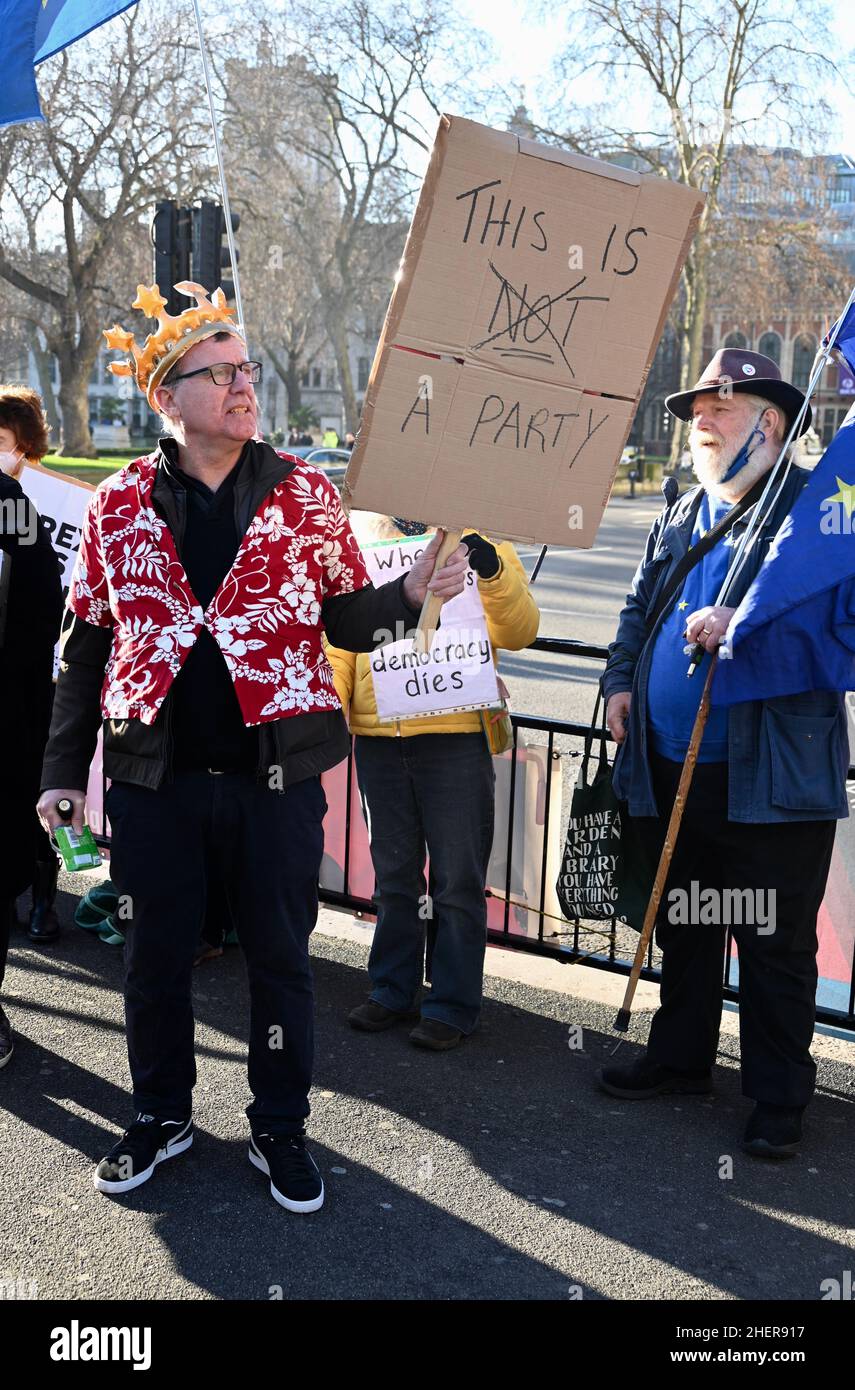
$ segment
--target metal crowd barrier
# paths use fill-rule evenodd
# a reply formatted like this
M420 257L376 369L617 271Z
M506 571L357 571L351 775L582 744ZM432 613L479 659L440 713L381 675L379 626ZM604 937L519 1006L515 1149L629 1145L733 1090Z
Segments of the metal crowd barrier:
M589 725L570 721L512 713L513 736L507 834L507 868L504 894L498 899L504 902L502 928L488 928L488 942L493 945L557 960L565 964L582 963L590 967L628 976L633 960L618 953L618 931L626 933L630 930L615 920L586 925L579 919L560 919L560 940L547 940L545 933L549 917L545 909L549 844L547 835L553 783L554 745L557 735L584 739L591 731ZM538 908L515 903L511 893L518 738L520 729L546 733L546 775ZM351 807L354 778L353 745L346 768L346 800L342 891L320 887L319 897L324 904L361 914L376 914L377 903L349 891L349 879L351 856ZM526 649L604 663L608 648L569 639L538 638ZM816 1020L855 1033L855 955L853 951L846 1010L817 1005ZM517 905L538 918L536 935L519 935L510 930L510 910ZM732 980L731 934L728 930L725 956L723 997L737 1003L740 995ZM651 943L641 977L657 983L661 974L654 964L654 947ZM603 950L592 950L582 938L593 934L606 938ZM109 848L109 835L97 835L96 841ZM855 783L855 766L848 767L847 780ZM595 731L593 737L602 740L601 731ZM487 897L500 897L488 889ZM606 742L614 742L607 732Z
M511 713L514 734L511 765L507 836L507 869L502 929L488 929L489 944L570 963L578 963L628 976L633 962L618 953L617 933L629 929L614 920L586 926L579 920L561 919L563 939L559 942L546 939L545 932L548 919L545 909L549 844L547 834L552 793L555 738L562 735L584 739L590 732L589 724ZM526 906L526 910L537 917L537 935L519 935L510 931L510 915L513 904L511 888L518 736L520 728L547 734L546 777L539 901L537 909ZM376 914L376 902L350 893L349 882L351 826L351 796L354 774L352 748L347 767L347 791L342 892L321 888L320 897L325 904L363 914ZM528 649L573 658L605 662L608 648L567 639L538 638ZM848 1005L847 1010L817 1006L817 1021L855 1032L855 953L850 970ZM728 930L724 972L724 998L738 1003L739 993L732 980L731 934ZM652 942L641 977L656 983L661 974L654 964L654 950ZM594 931L606 938L602 950L591 950L582 939ZM855 767L848 767L848 781L855 782ZM612 742L611 735L605 734L606 742ZM593 737L603 738L598 730Z

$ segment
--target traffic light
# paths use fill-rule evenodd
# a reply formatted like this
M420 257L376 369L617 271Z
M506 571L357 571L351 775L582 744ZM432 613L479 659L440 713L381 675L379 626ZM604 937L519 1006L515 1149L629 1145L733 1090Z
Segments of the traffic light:
M228 245L224 240L226 233L224 211L219 204L210 200L203 200L199 206L192 209L192 279L203 286L210 294L218 287L222 287L227 299L234 299L234 284L231 278L231 260ZM231 213L232 232L236 232L240 224L240 214ZM235 248L238 263L239 251Z
M187 306L187 298L174 291L174 284L189 279L191 242L191 209L180 207L174 200L159 200L157 204L150 231L153 248L153 277L167 303L165 307L170 314L179 315Z

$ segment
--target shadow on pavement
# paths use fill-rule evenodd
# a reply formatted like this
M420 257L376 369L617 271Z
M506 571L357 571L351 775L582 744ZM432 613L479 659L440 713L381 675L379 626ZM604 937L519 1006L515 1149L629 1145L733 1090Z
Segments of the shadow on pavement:
M740 1135L751 1106L740 1095L734 1039L723 1039L713 1098L663 1097L644 1103L619 1102L597 1091L595 1074L615 1046L609 1007L503 980L490 979L481 1027L462 1047L448 1054L426 1054L410 1046L404 1027L374 1036L355 1033L346 1024L347 1011L366 996L365 948L325 936L313 939L317 1008L316 1068L310 1136L329 1194L321 1213L295 1218L271 1201L266 1180L247 1163L245 1048L249 1002L240 952L232 951L194 972L198 1069L196 1142L188 1154L161 1167L151 1182L122 1199L107 1199L90 1187L90 1168L129 1121L121 1001L122 953L71 927L50 954L13 945L5 999L19 1040L17 1054L0 1078L4 1148L12 1142L16 1163L0 1222L4 1265L41 1280L42 1296L272 1298L417 1299L717 1298L818 1299L821 1281L851 1267L855 1195L851 1141L855 1076L847 1064L823 1061L801 1157L780 1166L759 1163L740 1153ZM583 1051L570 1047L569 1025L582 1026ZM632 1036L643 1040L649 1016L638 1016ZM637 1047L625 1042L620 1054L630 1060ZM65 918L74 900L63 894Z

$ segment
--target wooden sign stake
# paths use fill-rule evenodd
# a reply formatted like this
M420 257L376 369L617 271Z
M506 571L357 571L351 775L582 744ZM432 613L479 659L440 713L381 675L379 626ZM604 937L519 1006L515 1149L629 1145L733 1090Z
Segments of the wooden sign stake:
M443 600L429 591L424 601L415 635L416 649L421 653L427 652L432 645L439 622ZM462 530L446 531L445 538L441 544L436 559L435 571L442 567L459 544L463 533Z

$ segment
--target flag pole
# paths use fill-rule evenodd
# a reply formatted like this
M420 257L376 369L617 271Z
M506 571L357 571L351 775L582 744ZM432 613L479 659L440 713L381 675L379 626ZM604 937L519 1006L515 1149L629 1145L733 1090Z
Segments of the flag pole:
M811 398L819 383L823 371L829 363L838 331L855 299L855 286L853 286L843 311L837 320L827 345L818 349L811 376L805 394L805 398L785 440L775 464L770 472L770 478L759 500L755 513L736 551L730 568L724 580L717 604L722 602L742 566L750 537L760 524L760 516L766 496L771 487L775 473L788 451L805 416Z
M747 559L748 549L777 501L777 492L764 513L764 504L773 485L777 480L779 493L793 460L786 456L805 417L810 400L820 381L823 370L829 364L837 335L855 298L855 286L853 286L845 306L829 336L829 342L818 349L804 399L772 468L766 485L753 510L753 514L738 545L717 597L715 606L722 605ZM704 649L699 643L693 650L687 674L691 676L703 657ZM778 479L782 463L785 465Z
M237 255L232 224L230 204L215 109L208 51L205 39L200 8L198 0L192 0L203 67L214 144L216 156L227 240L231 261L231 266L237 312L238 326L244 335L245 329Z
M716 649L712 655L669 821L633 964L622 1005L613 1024L615 1031L628 1032L632 1005L640 974L652 935L678 836L704 732L709 715L711 687L719 653ZM747 556L747 543L749 532L758 529L762 506L799 426L803 420L811 397L830 358L838 332L855 300L854 285L843 311L837 320L827 343L818 350L804 400L772 469L766 486L754 510L754 517L748 527L723 584L716 605L722 602ZM705 653L704 647L699 644L694 649L688 675L693 673ZM781 478L781 484L792 461L788 460Z

